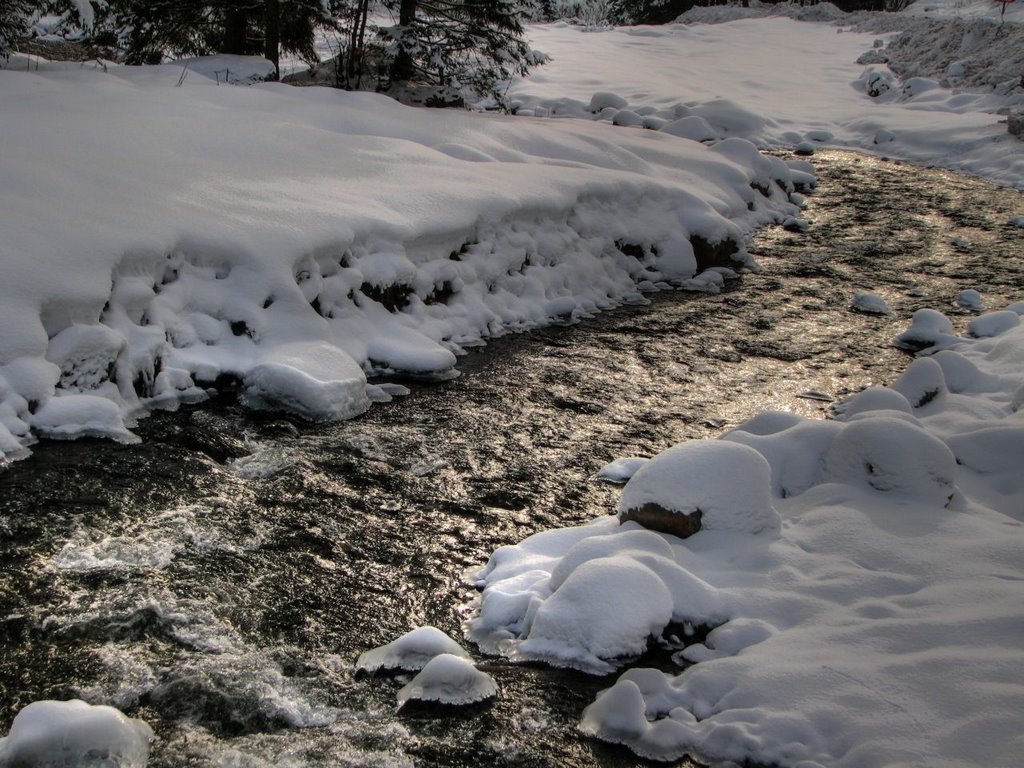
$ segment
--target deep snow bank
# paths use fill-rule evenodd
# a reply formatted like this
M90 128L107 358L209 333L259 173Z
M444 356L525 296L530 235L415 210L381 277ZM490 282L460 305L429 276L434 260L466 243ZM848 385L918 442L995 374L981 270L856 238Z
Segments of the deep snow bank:
M496 551L477 579L482 592L466 633L486 651L604 673L628 663L653 641L675 651L678 674L631 668L587 709L580 722L583 733L626 745L642 756L673 761L684 755L787 766L1014 765L1021 749L1018 713L1024 709L1024 664L1019 642L1024 626L1024 482L1020 470L1024 456L1024 302L974 319L971 338L956 337L939 313L923 309L915 319L915 345L926 349L895 384L867 389L837 406L837 419L824 422L776 412L761 414L715 441L694 441L663 452L633 474L623 493L619 511L652 501L669 510L709 509L714 523L684 540L608 516L581 527L546 531ZM779 515L782 526L750 525L750 510ZM715 627L701 643L686 636L699 625ZM748 452L765 466L764 471L750 469Z
M1008 23L1001 29L991 20L930 19L906 14L844 14L827 2L805 7L789 4L750 7L718 6L691 9L676 24L585 30L563 23L530 26L531 44L553 57L546 66L512 85L510 96L519 113L550 117L576 117L611 122L625 130L647 128L706 142L726 137L744 137L761 146L796 146L807 152L823 145L855 149L970 172L1012 187L1024 186L1024 144L1008 134L1005 113L1023 103L1024 26Z
M787 165L735 140L712 149L675 137L575 123L567 124L405 108L380 96L281 86L221 87L195 61L182 81L182 66L135 68L41 65L39 72L1 71L0 233L0 457L20 456L35 436L96 435L131 441L131 418L148 407L204 398L209 387L233 384L251 406L284 408L311 419L353 416L388 394L365 383L367 371L449 375L461 349L488 337L637 300L640 292L673 284L712 290L728 270L750 264L741 246L746 232L796 212L788 197L794 183ZM721 269L693 283L700 268Z

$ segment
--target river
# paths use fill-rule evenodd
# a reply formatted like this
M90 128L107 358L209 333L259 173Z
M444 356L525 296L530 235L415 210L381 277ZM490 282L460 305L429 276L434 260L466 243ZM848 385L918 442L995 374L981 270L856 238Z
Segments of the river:
M648 456L684 439L709 438L767 408L825 416L830 398L896 378L909 359L889 344L918 307L947 309L961 332L970 317L952 304L960 289L978 288L993 310L1024 296L1023 230L1006 222L1024 213L1023 195L962 175L837 152L816 154L821 187L808 201L809 232L763 231L751 245L765 271L741 278L720 295L658 293L649 306L621 308L575 324L497 339L461 359L459 379L438 383L406 382L412 393L350 422L317 426L242 410L228 398L172 413L156 413L139 424L142 445L126 446L91 440L37 445L32 456L0 472L0 733L21 707L36 699L80 697L120 707L155 727L151 766L626 766L639 762L627 752L584 739L575 730L579 712L610 679L474 656L502 689L497 702L465 713L395 712L396 678L354 676L354 658L420 624L433 624L458 639L474 595L464 578L496 549L542 529L584 522L613 510L618 490L593 478L602 465L618 456ZM894 317L865 316L848 310L857 290L877 291L895 308ZM649 663L668 664L653 651Z

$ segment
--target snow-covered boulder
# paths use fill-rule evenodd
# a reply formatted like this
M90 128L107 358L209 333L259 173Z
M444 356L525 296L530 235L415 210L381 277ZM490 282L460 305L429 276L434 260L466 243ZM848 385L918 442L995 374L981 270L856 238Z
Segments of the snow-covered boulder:
M649 638L658 636L672 618L674 605L671 592L659 576L643 564L630 557L618 555L588 561L575 568L569 576L537 610L528 633L516 650L517 658L545 660L560 666L568 666L589 671L611 671L602 660L639 655L646 650Z
M589 104L589 111L595 114L599 113L603 110L610 107L616 110L624 110L628 105L627 100L616 94L609 92L595 92L592 97Z
M944 315L936 310L925 308L914 313L911 326L906 330L897 336L894 342L895 346L915 352L930 347L938 345L946 345L957 340L953 333L953 327L951 321Z
M392 642L361 654L356 663L356 670L372 673L381 670L394 670L415 671L423 669L432 659L443 654L468 659L469 655L463 648L439 629L429 625L414 629Z
M246 406L257 409L282 410L315 421L351 418L367 410L370 405L366 392L366 378L360 366L339 348L325 342L297 342L270 349L245 375L240 398Z
M719 138L718 132L703 118L695 115L691 115L671 122L662 127L661 131L668 134L700 142L714 141Z
M397 696L399 707L412 702L434 703L452 706L464 706L478 703L496 697L498 692L497 686L492 677L479 670L467 659L458 655L443 653L431 659L415 677L399 691Z
M623 521L634 520L645 527L684 537L691 535L702 529L743 531L753 533L778 527L779 518L771 503L771 470L763 456L752 448L724 441L692 441L678 445L659 454L636 472L624 488L618 506L619 519Z
M70 394L49 399L31 418L32 429L40 436L53 439L73 439L81 437L107 438L124 443L137 443L140 439L126 428L121 408L109 399L94 395Z
M144 768L148 760L149 746L154 737L151 728L143 721L126 717L121 711L108 706L95 706L79 700L61 701L46 700L30 703L18 713L7 736L0 739L0 766L10 768Z

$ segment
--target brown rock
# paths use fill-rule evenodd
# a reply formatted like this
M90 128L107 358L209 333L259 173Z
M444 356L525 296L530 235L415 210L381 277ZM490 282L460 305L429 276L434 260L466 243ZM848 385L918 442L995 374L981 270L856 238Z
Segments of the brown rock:
M647 529L686 538L696 533L701 529L702 511L698 509L688 513L668 510L656 503L650 502L638 508L629 509L619 514L620 522L635 521Z

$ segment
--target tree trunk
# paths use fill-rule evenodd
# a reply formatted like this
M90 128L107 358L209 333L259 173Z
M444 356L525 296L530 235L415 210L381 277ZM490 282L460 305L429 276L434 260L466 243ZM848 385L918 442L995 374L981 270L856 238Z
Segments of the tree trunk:
M247 54L247 37L248 17L245 10L237 7L229 7L226 12L225 23L224 53L230 54L243 55Z
M274 74L273 79L277 80L280 76L279 67L280 32L280 13L279 0L265 0L264 5L264 55L274 66Z
M391 75L392 82L407 82L412 78L414 71L412 56L401 47L392 66ZM399 24L402 28L407 28L414 24L419 0L400 0Z

